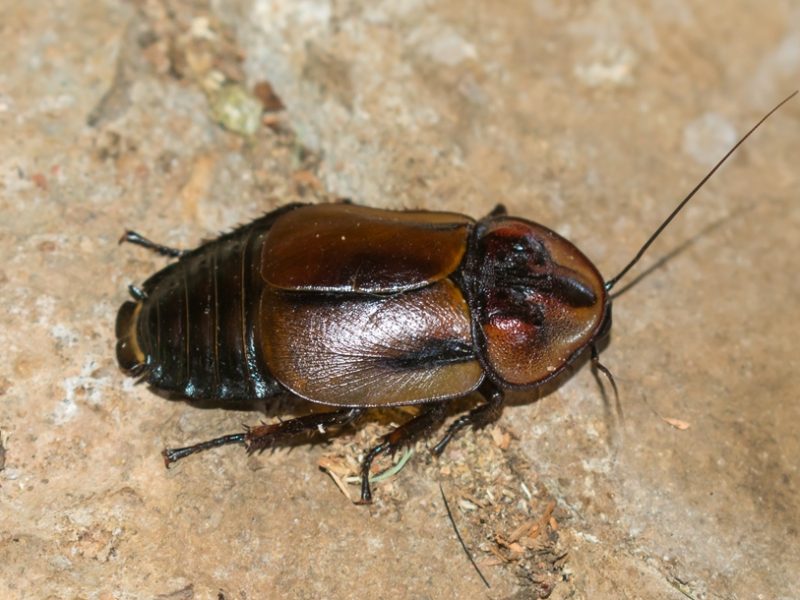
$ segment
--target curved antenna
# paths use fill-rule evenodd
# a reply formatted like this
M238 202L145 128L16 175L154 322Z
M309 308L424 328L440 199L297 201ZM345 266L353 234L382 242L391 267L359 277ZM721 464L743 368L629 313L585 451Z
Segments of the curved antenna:
M797 89L778 104L757 122L716 164L679 204L661 224L642 246L634 257L619 273L604 284L605 290L610 291L628 272L641 258L655 240L692 198L749 136L757 129L774 113L797 94Z

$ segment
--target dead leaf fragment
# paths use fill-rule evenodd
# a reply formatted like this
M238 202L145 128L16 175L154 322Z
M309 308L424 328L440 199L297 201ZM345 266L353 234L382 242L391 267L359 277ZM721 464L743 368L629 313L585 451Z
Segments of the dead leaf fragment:
M511 437L509 433L505 431L499 426L494 426L491 431L491 434L493 441L497 447L503 450L508 449L511 441Z
M318 468L329 475L339 489L348 500L352 502L352 498L348 490L346 485L342 479L349 471L346 465L342 459L334 457L330 457L322 456L318 462Z
M255 84L253 91L254 96L260 101L265 112L276 112L284 109L284 105L281 99L275 92L270 83L266 81L262 81Z
M662 417L662 420L674 428L682 431L686 430L690 428L690 423L679 419L666 417Z

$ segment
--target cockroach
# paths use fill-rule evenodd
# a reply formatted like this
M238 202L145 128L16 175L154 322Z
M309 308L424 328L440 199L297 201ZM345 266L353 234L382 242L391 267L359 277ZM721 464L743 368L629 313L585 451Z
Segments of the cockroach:
M381 210L347 203L287 205L192 250L180 250L157 244L130 230L121 239L176 260L146 280L141 287L129 286L133 300L121 305L116 322L116 351L120 368L158 390L194 400L212 400L224 405L291 395L296 399L335 407L332 411L311 414L163 452L166 465L199 451L228 444L244 444L250 454L316 431L353 423L369 408L424 404L420 413L384 436L364 457L361 475L361 503L371 502L369 476L372 460L431 432L444 421L448 402L477 391L486 401L454 421L431 451L438 456L456 433L467 426L482 427L498 418L508 389L534 389L554 379L588 350L594 367L611 377L598 358L598 343L608 335L612 320L611 290L641 258L652 243L714 173L761 124L793 96L795 92L770 111L734 145L661 224L617 275L605 281L595 266L575 245L543 225L508 215L501 204L478 222L465 215L443 212Z

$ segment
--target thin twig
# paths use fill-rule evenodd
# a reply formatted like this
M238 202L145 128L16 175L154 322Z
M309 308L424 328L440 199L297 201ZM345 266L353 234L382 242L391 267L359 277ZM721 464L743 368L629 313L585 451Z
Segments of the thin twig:
M441 482L439 485L441 495L450 521L458 539L466 555L477 573L487 588L487 589L491 587L489 583L482 573L474 560L461 535L454 520L450 507L442 487Z

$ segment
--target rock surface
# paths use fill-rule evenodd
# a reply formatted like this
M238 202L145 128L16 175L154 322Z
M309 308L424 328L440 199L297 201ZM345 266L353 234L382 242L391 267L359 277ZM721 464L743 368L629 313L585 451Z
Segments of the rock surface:
M128 286L164 266L165 260L116 240L127 226L169 245L188 247L283 203L344 197L380 207L445 209L480 216L502 201L512 213L546 224L577 243L608 277L620 269L669 211L737 137L800 82L800 14L792 2L571 2L242 0L213 3L158 0L101 3L78 1L7 3L0 11L5 52L0 55L0 342L0 586L8 598L531 598L793 598L800 587L799 361L796 340L800 311L799 100L786 105L718 174L652 249L615 305L614 339L601 357L618 379L624 418L607 405L586 365L548 394L517 394L496 427L460 437L439 461L429 460L423 446L399 474L376 487L376 505L355 507L316 464L343 478L357 467L358 453L404 414L374 415L365 425L330 442L248 457L234 447L212 451L164 470L160 449L209 437L283 413L204 409L161 398L119 374L114 358L114 318ZM441 481L456 523L492 588L486 590L459 546L440 498ZM254 97L271 110L254 123Z

